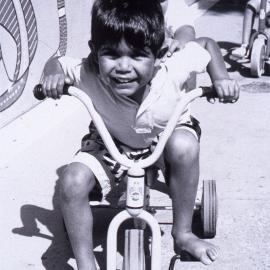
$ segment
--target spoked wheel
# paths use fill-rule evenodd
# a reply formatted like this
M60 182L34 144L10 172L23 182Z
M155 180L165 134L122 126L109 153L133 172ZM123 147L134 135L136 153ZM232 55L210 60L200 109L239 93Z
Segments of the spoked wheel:
M203 236L206 238L211 238L215 237L216 233L217 215L217 204L216 185L216 181L214 180L204 180L203 183L203 189L200 212L203 226Z
M257 38L256 38L253 44L251 54L251 65L250 63L251 71L251 75L255 77L262 77L260 76L264 73L264 69L266 58L266 51L265 38L263 37L259 37Z
M135 229L125 230L125 242L124 253L123 270L145 270L145 263L144 242L144 230Z

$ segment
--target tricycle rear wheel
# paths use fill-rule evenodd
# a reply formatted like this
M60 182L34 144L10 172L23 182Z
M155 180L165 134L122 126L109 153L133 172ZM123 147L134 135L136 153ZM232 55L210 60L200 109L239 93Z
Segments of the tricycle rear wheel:
M216 185L216 181L214 180L204 180L203 183L203 189L200 212L203 228L203 236L206 238L211 238L215 237L216 233L217 215L217 202Z
M250 63L251 75L255 77L262 77L260 76L264 73L264 69L266 58L266 50L265 37L260 37L256 38L254 42L252 47Z

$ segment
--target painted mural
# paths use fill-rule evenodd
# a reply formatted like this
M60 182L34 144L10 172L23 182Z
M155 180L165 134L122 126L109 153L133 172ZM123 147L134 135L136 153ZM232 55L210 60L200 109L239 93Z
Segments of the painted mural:
M15 103L19 100L25 90L27 82L29 78L29 71L32 63L35 58L38 46L40 41L39 36L40 30L38 27L37 15L33 6L33 4L37 4L35 0L0 0L0 117L2 112L9 109ZM63 55L66 53L67 45L67 24L65 6L65 0L55 0L56 3L51 4L50 9L54 7L58 16L57 20L58 24L55 28L58 32L58 48L56 48L50 53L51 57L55 55ZM41 77L41 71L39 75Z

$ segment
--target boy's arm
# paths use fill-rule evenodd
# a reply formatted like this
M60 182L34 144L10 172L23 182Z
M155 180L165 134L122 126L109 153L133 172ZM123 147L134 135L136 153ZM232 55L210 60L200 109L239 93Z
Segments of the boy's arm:
M184 25L178 28L177 28L174 34L174 38L171 44L170 45L167 55L167 57L169 57L176 51L182 48L187 43L195 40L195 30L193 26L189 25Z
M198 38L196 41L204 48L208 51L211 57L211 61L209 63L207 67L208 72L214 87L221 102L228 103L232 103L237 101L239 97L240 88L236 81L231 79L230 78L228 73L219 47L217 43L213 40L209 38Z
M73 83L70 77L66 75L63 69L61 64L58 59L58 57L54 57L54 58L49 59L45 65L43 72L42 86L44 95L55 99L60 98L63 94L63 89L65 84L71 84Z
M223 79L230 79L227 70L219 47L215 41L209 38L198 38L196 41L204 48L208 51L211 57L211 61L209 63L207 67L207 70L212 81Z
M187 42L196 40L195 39L195 30L193 26L189 25L184 25L175 30L174 38L178 41L180 47L184 46Z

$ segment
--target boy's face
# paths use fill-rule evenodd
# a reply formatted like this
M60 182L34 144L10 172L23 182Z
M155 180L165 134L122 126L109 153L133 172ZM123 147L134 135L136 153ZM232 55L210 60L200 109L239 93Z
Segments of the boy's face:
M119 95L131 97L143 92L145 90L145 86L150 82L153 77L155 66L156 58L150 49L151 48L145 47L142 49L135 49L129 46L123 38L118 44L108 44L104 45L97 51L96 55L101 79L111 90Z

